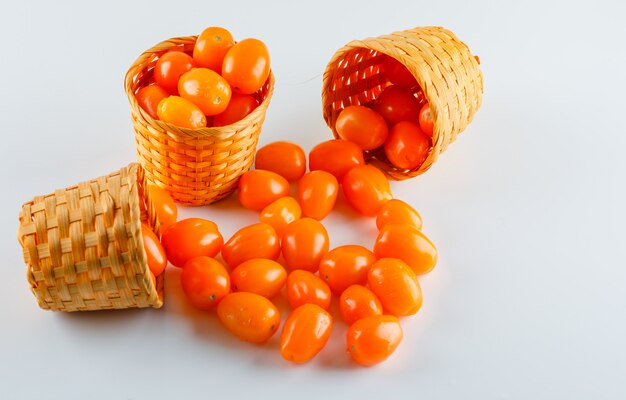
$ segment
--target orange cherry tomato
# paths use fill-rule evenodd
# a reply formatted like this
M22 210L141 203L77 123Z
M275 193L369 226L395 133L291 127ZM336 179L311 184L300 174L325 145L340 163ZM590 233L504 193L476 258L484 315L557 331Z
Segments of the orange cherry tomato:
M360 285L352 285L342 292L339 300L340 312L344 321L350 325L359 320L366 317L378 315L382 315L382 305L380 301L373 292L364 286Z
M260 258L275 260L280 256L280 241L274 229L271 225L264 223L258 223L243 228L236 232L224 245L222 249L222 257L231 268L235 268L240 264L251 259Z
M244 341L255 343L264 343L275 334L279 327L280 323L280 313L273 303L264 297L254 293L242 292L235 292L227 295L219 304L217 308L217 313L220 320L225 327L232 333Z
M277 295L285 284L287 278L287 274L284 268L280 264L275 261L267 259L251 259L238 265L231 273L232 286L234 291L247 292L255 293L267 298L271 298Z
M260 90L267 80L270 74L270 59L269 52L265 44L261 41L257 39L244 39L233 46L229 49L224 58L222 66L222 75L230 84L234 92L244 94L251 94Z
M298 200L301 206L303 215L319 220L323 219L331 212L335 205L339 189L339 185L335 176L325 171L319 170L312 171L304 175L300 180L298 184Z
M314 304L304 304L293 311L286 320L281 334L280 347L281 356L286 360L296 363L305 363L317 355L323 348L329 339L332 328L333 318L327 311Z
M216 306L230 291L231 283L228 271L220 262L210 257L201 256L188 260L184 267L181 276L181 282L182 288L186 296L193 306L202 310L209 310Z
M304 152L301 147L294 143L282 141L266 144L256 152L255 167L256 169L272 171L280 175L290 182L294 182L300 179L306 171L306 157Z
M363 165L352 168L345 176L342 183L343 191L348 202L355 210L364 215L369 216L375 216L386 201L391 199L392 195L389 183L387 179L381 171L370 165Z
M328 234L324 226L317 220L310 218L303 218L293 222L285 227L282 239L282 253L286 263L290 270L301 269L313 272L317 272L321 258L328 252L329 246L329 239Z
M423 225L421 216L411 205L401 200L395 199L391 199L382 206L376 218L376 224L378 229L380 230L385 226L389 224L409 225L421 231Z
M421 107L417 98L408 90L396 85L386 87L376 100L373 109L378 112L385 120L390 128L398 123L404 121L409 121L417 124L419 121L419 115Z
M193 103L181 97L175 96L170 96L160 101L157 110L157 115L160 120L183 128L196 129L206 127L207 123L206 115Z
M416 78L412 74L403 64L392 57L388 56L383 59L382 68L384 72L387 79L393 84L406 88L411 88L418 85Z
M319 275L329 286L335 294L339 295L348 287L354 284L365 284L367 281L367 272L377 259L374 253L364 247L356 245L345 245L333 249L324 255L319 264Z
M388 127L383 117L375 111L365 106L348 106L341 111L335 123L335 128L339 137L357 144L363 150L371 150L379 147L384 143L388 135Z
M364 366L371 366L385 361L396 349L402 340L403 334L399 320L395 316L385 315L373 315L359 320L350 326L347 335L347 351L355 362Z
M374 252L377 257L382 258L388 257L401 259L409 265L417 275L425 274L431 271L436 264L438 257L438 253L435 246L422 232L415 228L408 225L402 225L388 224L381 229L374 245Z
M144 111L148 113L152 118L156 119L158 118L157 111L158 105L160 101L169 96L169 94L163 89L154 83L153 85L142 87L135 95L138 103Z
M273 172L264 170L253 170L247 172L240 177L238 189L238 199L243 207L257 211L260 211L271 203L278 199L289 195L289 184L287 180L281 176Z
M278 236L282 237L285 229L287 225L301 217L302 212L299 204L294 198L287 196L288 197L283 197L271 203L262 210L260 214L260 222L269 224L274 228Z
M329 287L323 280L309 271L301 270L294 270L287 276L287 297L290 304L294 309L304 304L315 304L326 310L329 308L332 295Z
M311 171L318 170L322 170L333 174L337 179L341 183L346 173L354 167L365 164L362 150L358 145L346 140L330 140L319 144L312 149L309 155L309 168Z
M146 224L142 223L142 231L143 243L147 257L147 264L151 272L156 276L162 273L167 265L167 258L164 250L157 236Z
M154 70L154 77L157 85L166 90L170 95L178 95L178 83L179 79L184 73L197 66L191 56L181 51L169 51L161 56L157 61Z
M414 170L420 167L427 157L431 147L431 139L420 129L419 125L408 121L404 121L395 125L392 129L388 139L384 145L384 152L390 162L395 166L401 169L410 170Z
M205 115L210 116L216 115L225 111L230 101L232 93L231 89L227 81L216 72L206 68L193 68L181 76L178 83L178 89L180 96L194 103Z
M193 51L193 59L199 67L204 67L210 69L220 74L224 57L227 52L235 43L231 34L227 29L219 27L208 27L197 37Z
M164 189L152 184L148 184L148 190L151 201L155 208L156 214L161 226L161 230L163 231L168 227L176 222L177 218L177 207L171 196Z
M162 243L170 262L175 266L182 268L188 260L199 256L214 257L219 253L223 243L223 238L218 229L217 225L211 221L198 218L190 218L176 222L165 229L162 235Z
M430 106L427 102L422 108L419 115L419 124L421 129L424 133L430 137L432 137L433 133L433 127L434 123L433 118L430 107Z
M227 107L223 112L214 116L212 125L217 127L230 125L241 120L253 111L259 104L257 100L250 95L241 95L236 93L232 95Z
M398 316L407 316L415 314L420 308L422 304L422 296L421 289L414 271L406 263L399 259L389 258L382 258L375 263L370 269L368 273L368 283L370 288L378 297L386 312Z

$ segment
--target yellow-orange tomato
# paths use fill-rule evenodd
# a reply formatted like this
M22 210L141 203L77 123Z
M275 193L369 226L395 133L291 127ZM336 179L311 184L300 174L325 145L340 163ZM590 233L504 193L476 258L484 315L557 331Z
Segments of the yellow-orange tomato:
M328 252L329 246L329 239L327 231L320 222L311 218L303 218L293 222L285 227L282 239L282 253L286 263L290 270L301 269L313 272L318 270L320 259Z
M161 230L163 231L168 227L176 222L178 213L177 207L171 196L163 189L149 183L148 188L150 199L154 206L157 217L161 225Z
M225 111L231 98L232 92L228 82L216 72L206 68L194 68L181 76L178 83L178 89L180 96L190 101L194 104L207 116L211 116L219 114Z
M364 286L360 285L352 285L342 292L339 300L340 312L344 321L348 324L352 324L358 320L367 317L377 315L382 315L383 308L380 301L373 292Z
M322 170L333 174L337 179L341 183L346 173L354 167L365 164L363 152L359 146L347 140L330 140L316 145L311 151L309 155L309 168L311 171L318 170Z
M299 270L295 270L290 273L287 278L287 297L290 304L294 309L304 304L315 304L324 309L328 309L330 305L332 295L329 287L323 280L309 271Z
M382 206L376 218L376 224L378 229L380 230L385 226L389 224L408 225L420 230L422 227L422 219L419 213L409 204L401 200L395 199L391 199Z
M376 315L361 319L352 324L349 329L347 335L347 350L354 361L364 366L371 366L385 361L396 349L400 343L403 337L402 329L399 320L395 316L385 315Z
M422 304L422 296L421 289L414 271L405 263L402 260L390 258L382 258L375 263L370 269L368 273L368 283L370 288L378 297L386 312L398 316L406 316L415 314L420 308Z
M218 229L217 225L211 221L198 218L190 218L179 221L165 229L162 236L162 243L170 262L174 265L182 268L188 260L200 256L213 257L219 253L223 243L223 238Z
M326 344L330 336L333 320L331 315L325 310L314 304L304 304L294 310L285 322L281 335L280 348L281 356L286 360L297 363L303 363L308 361L320 352Z
M284 268L278 262L267 259L260 259L251 259L240 264L232 271L231 276L232 286L234 291L248 292L255 293L267 298L271 298L278 294L285 284L287 278L287 274Z
M240 264L248 260L256 258L262 258L276 260L280 254L280 240L272 226L265 223L258 223L243 228L237 231L224 245L222 249L222 257L231 268L235 268Z
M326 281L334 293L338 295L342 293L346 288L354 284L365 284L367 280L367 272L377 259L374 253L364 247L356 245L344 245L331 250L321 259L319 266L319 276Z
M245 39L237 43L229 49L224 58L222 66L222 75L230 84L234 92L244 94L251 94L256 92L261 89L268 78L270 74L270 57L269 52L265 44L261 40L249 38L251 39Z
M209 310L216 306L230 291L231 282L227 269L218 261L209 257L201 256L192 259L186 262L181 275L181 285L184 292L189 301L197 308L204 310Z
M193 55L193 59L199 67L204 67L210 69L220 74L224 57L227 52L235 43L231 33L227 29L219 27L208 27L197 38L194 46Z
M304 152L301 147L294 143L282 141L277 141L266 145L260 148L256 153L255 166L256 169L266 170L274 172L280 175L290 182L295 182L303 176L306 170L306 157Z
M145 111L154 119L158 118L157 111L158 105L160 101L169 96L169 94L162 88L155 84L141 88L135 95L138 103L144 111Z
M147 258L147 264L151 272L156 276L161 274L167 266L167 260L165 252L157 236L146 224L142 223L142 233L143 243Z
M255 343L264 343L278 330L280 323L280 313L273 303L264 297L254 293L242 292L235 292L227 295L219 304L217 308L218 317L224 326L232 333L244 341Z
M402 225L388 224L382 228L376 240L374 247L374 252L378 258L383 258L388 257L401 259L409 265L417 275L429 273L437 263L438 253L436 247L422 232L408 225Z
M257 211L260 211L271 203L278 199L289 195L289 184L285 178L273 172L264 170L251 170L242 175L239 181L238 192L238 199L243 207Z
M183 128L196 129L206 127L207 121L205 114L193 103L179 96L170 96L160 101L157 108L157 115L160 120Z
M287 225L300 218L302 213L300 206L294 198L287 196L288 197L283 197L271 203L262 210L260 214L260 222L270 224L275 230L278 236L281 238Z
M363 150L372 150L382 145L385 141L388 135L388 128L385 119L375 111L365 106L348 106L342 110L337 119L335 124L335 128L339 137L357 144Z
M298 184L298 200L302 209L302 212L305 216L320 220L324 218L331 212L335 205L339 189L339 185L335 176L325 171L317 170L305 174L300 180Z
M387 179L382 172L375 167L370 165L361 165L353 168L347 172L343 180L342 185L343 191L348 202L358 212L366 216L375 216L379 211L385 202L391 199L392 195L389 183Z

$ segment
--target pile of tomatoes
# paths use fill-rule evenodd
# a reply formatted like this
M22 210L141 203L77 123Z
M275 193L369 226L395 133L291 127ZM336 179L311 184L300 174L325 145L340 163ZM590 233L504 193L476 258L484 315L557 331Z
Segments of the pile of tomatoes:
M229 30L218 27L209 27L200 34L195 43L192 54L188 54L179 49L170 50L159 57L153 71L154 83L139 89L136 94L137 103L152 117L181 127L193 129L224 126L237 122L253 111L258 105L259 92L270 75L270 57L266 45L258 39L250 38L235 42Z

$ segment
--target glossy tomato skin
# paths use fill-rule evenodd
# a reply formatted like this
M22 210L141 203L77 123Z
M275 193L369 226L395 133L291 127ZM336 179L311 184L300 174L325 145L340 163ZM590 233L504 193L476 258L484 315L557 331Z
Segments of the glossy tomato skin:
M249 38L251 39L245 39L237 43L229 49L224 58L222 66L222 75L229 83L235 93L246 94L251 94L260 90L270 75L270 59L269 52L265 44L261 40Z
M223 238L218 229L217 225L211 221L198 218L189 218L177 222L165 229L162 235L162 243L170 262L175 266L182 268L188 260L199 256L214 257L220 252L223 244Z
M264 170L253 170L247 172L240 177L238 188L238 197L240 204L246 208L259 211L278 199L289 195L289 184L287 180L281 176L273 172Z
M312 171L304 175L300 180L298 184L298 201L302 209L303 215L318 220L322 220L331 212L335 205L339 189L339 185L335 176L325 171L318 170Z
M300 219L302 213L301 208L297 201L293 197L285 196L271 203L262 210L260 214L260 222L269 224L274 228L278 236L282 237L285 229L289 224L296 220Z
M293 311L286 320L281 334L280 347L281 356L286 360L296 363L305 363L317 355L323 348L329 339L333 323L333 318L327 311L314 304L304 304Z
M397 258L402 260L410 266L416 274L420 275L425 274L431 271L437 263L438 253L434 244L420 231L408 225L388 224L381 229L375 243L374 250L375 255L380 258Z
M284 268L277 262L272 260L256 258L258 259L251 259L240 264L232 271L231 276L232 287L234 291L249 292L258 294L269 299L277 295L285 284L287 278L287 274Z
M430 106L427 102L420 111L419 118L419 124L421 129L424 133L430 137L432 137L433 133L433 128L434 122Z
M348 140L356 144L363 150L372 150L382 145L385 141L388 135L388 127L383 117L375 111L365 106L348 106L341 111L335 123L335 128L337 133L341 139Z
M422 292L415 273L409 266L400 259L388 258L382 258L375 263L368 272L368 284L373 293L378 297L385 311L390 314L397 316L408 316L417 313L422 304Z
M370 267L375 263L377 259L374 253L364 247L356 245L345 245L333 249L324 255L319 264L319 276L327 282L333 293L339 295L348 287L355 284L365 284L367 281L367 273Z
M155 84L141 88L136 94L136 98L138 103L144 111L148 113L152 118L156 119L158 118L157 111L158 105L160 101L169 96L169 94L162 88Z
M176 222L178 213L177 207L174 201L167 191L153 184L148 184L148 190L150 199L155 208L156 214L161 226L161 231L163 231Z
M331 300L332 294L329 287L324 281L314 274L308 271L302 270L294 270L287 276L287 297L290 304L294 309L304 304L315 304L326 310L329 308Z
M227 329L241 340L253 343L264 343L275 334L279 327L280 323L280 313L273 303L264 297L254 293L243 292L229 293L219 304L217 308L217 313L220 320Z
M223 112L214 116L213 121L213 126L217 127L230 125L241 120L258 107L259 103L252 95L243 95L234 93L232 95L227 107Z
M242 263L251 259L260 258L275 260L280 256L280 240L274 229L271 225L263 223L258 223L243 228L236 232L224 245L222 249L222 256L225 261L231 268L235 268Z
M289 182L294 182L299 180L306 172L306 156L301 147L294 143L283 141L276 141L268 144L258 149L255 161L255 168L258 169L272 171L282 176Z
M181 276L181 283L183 291L190 302L194 307L203 310L209 310L215 307L230 291L231 282L227 269L218 261L211 257L200 256L187 261L184 266Z
M342 183L343 192L350 205L358 212L366 216L375 216L379 211L386 201L391 199L392 195L389 183L387 179L381 171L370 165L363 165L352 168L345 176Z
M358 320L350 326L347 335L347 350L354 361L363 366L371 366L385 361L396 349L402 340L403 334L399 320L395 316L385 315L375 315Z
M383 59L382 68L387 78L391 83L400 87L407 88L412 88L418 85L417 81L410 71L401 63L392 57L388 56Z
M398 199L391 199L382 206L376 217L376 224L378 229L380 230L385 226L389 224L400 225L409 225L421 231L423 224L421 216L410 204Z
M146 224L142 223L142 233L143 243L147 258L147 264L153 275L157 276L161 274L167 266L168 261L164 250L157 236Z
M207 68L193 68L181 76L178 83L178 91L180 96L190 101L198 107L207 116L211 116L219 114L225 111L231 99L232 92L228 82L217 73Z
M384 145L384 151L387 158L392 164L398 168L408 170L414 170L420 167L428 156L431 146L431 139L421 129L418 124L406 121L402 121L395 125L392 129L388 139Z
M170 96L162 100L161 100L157 108L157 115L160 120L174 125L179 127L191 129L197 129L206 127L207 121L205 114L193 103L179 96Z
M235 43L232 35L227 29L219 27L207 27L197 38L194 46L193 55L193 59L199 67L208 68L220 74L224 57L227 52Z
M376 100L373 108L384 118L389 127L392 127L398 123L404 121L409 121L417 124L419 121L419 115L421 107L417 98L407 89L394 85L386 87Z
M359 320L366 317L378 315L382 315L383 309L381 302L375 294L369 289L361 285L352 285L347 288L341 293L339 301L340 307L340 312L343 320L350 325Z
M154 76L156 84L172 95L178 95L178 83L179 79L184 73L197 66L191 56L181 51L170 51L160 56L154 68Z
M328 234L324 226L317 220L310 218L303 218L293 222L285 227L284 233L282 237L282 253L286 263L290 270L303 269L312 272L317 272L321 258L328 252L329 246L329 239Z
M354 167L365 164L363 152L359 146L349 141L340 139L336 140L330 140L316 145L311 151L309 155L309 167L310 171L321 170L331 173L337 178L338 182L342 182L345 175L348 171Z

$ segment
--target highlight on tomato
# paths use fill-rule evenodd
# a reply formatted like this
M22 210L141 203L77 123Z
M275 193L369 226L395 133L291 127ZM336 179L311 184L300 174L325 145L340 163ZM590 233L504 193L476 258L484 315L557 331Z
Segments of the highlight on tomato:
M398 168L405 170L415 170L419 168L427 158L431 148L431 138L423 132L418 124L407 121L403 121L398 123L392 128L389 136L384 145L384 151L387 158L391 163Z
M378 315L382 315L383 307L379 299L371 290L364 286L360 285L351 285L341 293L339 301L340 311L343 320L349 325L363 318Z
M328 234L324 226L317 220L310 218L302 218L291 223L285 227L282 239L282 253L289 270L301 269L313 272L317 272L321 258L326 254L329 248L329 239Z
M220 27L208 27L197 37L193 51L193 59L199 67L208 68L220 74L224 58L229 49L235 44L232 34L227 29Z
M438 257L438 253L436 248L432 241L416 228L405 224L388 224L381 229L374 245L374 252L377 257L382 258L397 258L402 260L410 266L416 274L420 275L428 273L435 267Z
M331 173L341 183L346 173L355 166L365 165L362 149L358 145L347 140L336 139L323 142L317 145L310 151L309 158L309 167L310 171L321 170Z
M165 269L168 262L165 251L162 246L158 238L151 228L144 223L141 224L143 244L147 258L146 262L150 270L154 276L160 275Z
M389 224L398 225L409 225L421 231L423 224L421 215L409 204L399 199L390 199L381 208L376 217L376 224L378 229L380 230L385 226Z
M367 272L377 259L373 252L362 246L354 245L344 245L331 250L322 257L319 266L319 275L329 286L335 294L339 295L350 286L356 284L365 284L367 281Z
M244 292L231 293L224 297L217 307L217 313L220 320L226 329L243 341L260 344L266 342L275 334L279 327L280 323L280 312L272 302L264 297L254 293Z
M340 113L335 123L335 129L340 138L351 141L356 144L363 150L372 150L382 145L388 137L388 128L384 118L374 110L364 106L355 105L344 108Z
M169 96L169 95L164 89L155 84L153 84L141 88L137 92L135 96L140 107L146 112L154 119L158 119L157 111L159 102Z
M289 184L287 180L275 172L263 170L253 170L245 173L240 177L238 188L238 197L240 204L246 208L259 211L278 199L289 195Z
M294 143L283 141L276 141L268 144L258 149L256 154L255 163L255 168L261 170L266 170L274 172L282 176L289 182L296 182L306 173L306 155L300 146Z
M274 229L271 225L264 223L258 223L243 228L237 231L222 247L222 256L225 261L231 268L235 268L242 263L251 259L260 258L275 260L279 257L281 248L280 245L280 240Z
M215 307L230 291L231 282L227 269L218 261L210 257L200 256L187 261L184 266L181 276L181 283L183 291L192 305L201 310L209 310Z
M170 96L160 101L157 108L157 115L159 120L184 128L193 129L203 128L207 126L207 120L205 115L200 108L188 100L178 96Z
M298 183L298 200L302 209L302 213L307 217L313 218L317 220L322 220L331 212L335 205L339 189L339 185L335 176L325 171L318 170L309 172L303 176Z
M211 116L219 114L225 111L230 101L232 93L230 86L226 80L213 70L206 68L193 68L181 76L178 82L178 91L180 96L190 101L198 107L207 116Z
M280 342L280 351L281 355L285 360L297 363L305 363L317 355L324 347L329 339L333 323L333 318L326 310L314 304L304 304L293 311L288 317L284 324Z
M389 258L382 258L375 263L368 272L368 284L373 293L375 293L387 313L397 316L408 316L417 313L422 304L422 292L415 273L406 263L399 259Z
M199 256L214 257L220 252L223 244L223 238L216 224L208 220L197 218L189 218L176 222L165 229L162 235L162 243L170 262L175 266L182 268L188 260Z
M370 165L360 165L349 170L344 177L342 184L342 188L345 196L349 204L358 212L366 216L375 216L379 211L386 201L391 199L392 195L389 183L387 179L381 171L375 167Z
M167 91L171 95L178 95L178 82L181 75L193 68L197 67L196 63L191 56L181 51L169 51L159 57L157 61L153 72L156 84Z
M304 304L315 304L326 310L329 308L332 295L331 291L327 284L318 276L308 271L302 270L294 270L287 276L287 297L292 308L296 308Z
M346 343L348 352L354 361L363 366L371 366L382 362L392 355L399 345L403 337L403 332L399 321L397 317L388 315L374 315L359 320L351 325L347 333Z
M156 212L157 217L161 225L161 230L162 232L177 221L178 210L176 204L167 191L153 184L148 184L147 187L150 199Z
M266 46L262 41L253 38L249 38L240 41L231 47L227 52L224 57L221 74L228 82L232 88L233 92L243 94L251 94L260 90L267 80L270 74L270 57L269 52Z
M240 264L232 271L231 276L232 287L234 291L250 292L258 294L269 299L277 295L285 285L287 278L287 274L283 266L274 260L257 258L251 259Z
M301 217L302 213L299 203L293 197L287 196L279 199L271 203L262 210L260 214L260 222L269 224L274 228L278 236L282 237L285 229L288 225Z

